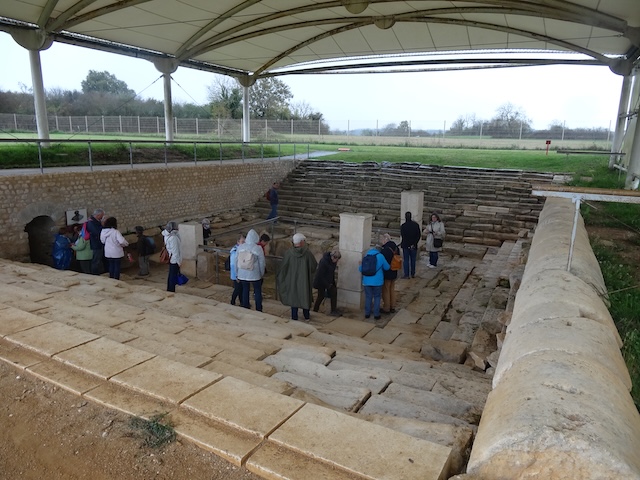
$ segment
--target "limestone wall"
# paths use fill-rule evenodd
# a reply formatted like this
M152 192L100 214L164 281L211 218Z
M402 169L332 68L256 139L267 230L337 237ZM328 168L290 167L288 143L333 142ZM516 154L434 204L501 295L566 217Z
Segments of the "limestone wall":
M226 210L252 205L261 197L275 179L284 178L294 166L294 160L278 160L252 163L172 166L168 168L123 168L119 170L0 176L0 223L4 229L0 239L0 257L16 260L27 260L29 255L28 235L24 230L26 225L38 216L49 216L57 227L65 226L65 211L86 207L89 215L97 208L102 208L110 215L117 217L120 230L127 231L139 224L149 227L163 225L169 220L187 220Z
M631 381L620 351L620 338L606 306L606 293L600 269L589 244L584 224L580 218L571 270L566 270L575 207L570 200L549 198L546 202L536 229L521 286L516 297L513 313L494 378L493 389L488 398L468 465L468 474L459 478L506 479L543 478L547 480L562 479L640 479L640 417L629 393Z

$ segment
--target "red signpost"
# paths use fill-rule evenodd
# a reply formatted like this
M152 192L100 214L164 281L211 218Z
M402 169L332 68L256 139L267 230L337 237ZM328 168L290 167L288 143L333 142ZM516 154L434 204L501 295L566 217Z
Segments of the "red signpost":
M548 155L549 147L550 143L551 145L551 140L546 140L546 155Z

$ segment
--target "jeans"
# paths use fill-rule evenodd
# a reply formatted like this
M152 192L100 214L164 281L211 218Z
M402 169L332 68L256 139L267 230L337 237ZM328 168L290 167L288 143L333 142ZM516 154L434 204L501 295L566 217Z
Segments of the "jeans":
M437 251L433 251L435 252L429 252L429 263L434 266L437 266L439 255Z
M292 320L298 320L298 313L299 307L291 307L291 316ZM304 319L309 320L310 318L310 310L308 309L304 309L303 307L303 315Z
M402 248L403 252L403 261L404 277L414 277L415 275L416 266L417 248L413 247Z
M278 208L278 204L271 204L271 211L267 219L271 219L277 217L278 215L278 211L277 213Z
M317 289L317 297L313 309L316 312L318 312L321 304L327 296L330 300L331 306L331 312L335 312L337 309L337 289L335 285L331 285L328 289Z
M107 258L108 265L109 269L109 277L115 279L120 279L121 262L121 258Z
M176 291L177 279L180 273L180 269L179 265L174 263L169 263L169 270L167 284L167 291L174 292Z
M91 262L91 273L95 275L100 275L103 271L103 261L104 251L102 247L97 249L92 249L93 256Z
M241 306L245 308L250 308L250 303L249 299L250 291L250 286L253 285L254 296L256 311L262 311L262 279L253 281L241 280L242 286L242 299Z
M243 285L241 281L239 280L233 280L234 287L231 298L231 305L235 305L238 298L239 296L241 304L242 304Z
M149 274L149 256L139 256L138 259L139 266L139 270L138 275L143 276L145 276Z
M368 317L370 316L373 308L374 317L380 317L380 304L381 298L382 286L364 286L365 296L365 316Z

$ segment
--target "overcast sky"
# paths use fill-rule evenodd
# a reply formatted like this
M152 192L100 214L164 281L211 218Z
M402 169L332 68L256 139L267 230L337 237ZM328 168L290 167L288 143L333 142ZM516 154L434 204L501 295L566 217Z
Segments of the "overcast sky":
M473 71L352 75L304 75L279 78L289 85L294 96L293 102L304 102L323 114L333 129L375 128L407 120L414 129L437 129L448 128L457 117L473 114L479 119L491 119L500 105L510 102L525 111L536 129L547 128L552 121L564 122L568 128L615 127L622 78L605 67L544 66ZM45 89L81 90L81 84L89 70L107 71L122 80L142 97L162 100L163 90L160 74L150 62L61 44L55 44L41 54ZM3 58L0 76L0 90L20 91L23 87L32 88L28 52L13 41L9 34L0 31L0 51ZM172 76L174 80L172 90L174 102L207 103L207 87L215 82L213 74L180 67Z

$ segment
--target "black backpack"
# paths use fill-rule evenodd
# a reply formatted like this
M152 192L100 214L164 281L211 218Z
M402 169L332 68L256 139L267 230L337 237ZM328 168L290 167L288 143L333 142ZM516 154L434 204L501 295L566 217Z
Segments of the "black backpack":
M373 276L378 272L377 265L377 253L375 254L368 254L363 257L362 264L362 275L367 276Z

